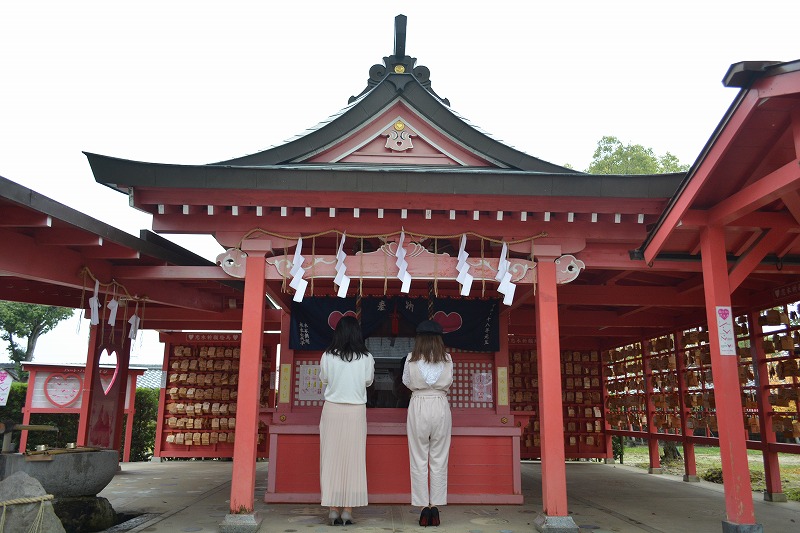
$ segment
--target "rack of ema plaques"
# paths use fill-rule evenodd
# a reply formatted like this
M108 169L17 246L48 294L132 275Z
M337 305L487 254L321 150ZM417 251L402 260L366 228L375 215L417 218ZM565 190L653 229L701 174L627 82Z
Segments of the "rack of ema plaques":
M240 334L200 333L162 334L161 340L165 343L164 377L162 384L156 442L155 456L167 458L207 458L232 457L235 439L239 363L240 359ZM261 413L259 425L258 457L268 457L269 437L266 417L275 391L269 387L276 381L267 350L262 350L262 365Z
M562 399L563 404L565 453L567 459L606 458L610 452L606 445L603 400L602 362L598 351L563 351L561 355ZM520 454L523 459L540 459L541 450L538 409L538 365L535 338L515 336L509 339L509 392L511 411L523 429L521 437Z

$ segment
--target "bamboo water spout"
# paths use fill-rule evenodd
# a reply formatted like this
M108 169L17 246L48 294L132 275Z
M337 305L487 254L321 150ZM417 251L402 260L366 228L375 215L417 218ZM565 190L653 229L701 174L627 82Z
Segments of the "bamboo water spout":
M0 424L0 433L3 437L2 453L13 453L12 444L12 435L14 431L20 431L24 430L33 431L59 431L57 427L48 425L26 424L17 424L12 421L2 421Z

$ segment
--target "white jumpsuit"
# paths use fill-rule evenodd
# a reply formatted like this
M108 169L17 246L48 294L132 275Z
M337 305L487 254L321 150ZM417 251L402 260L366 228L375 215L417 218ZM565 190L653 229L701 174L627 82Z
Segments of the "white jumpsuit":
M452 419L447 393L453 381L452 361L448 353L446 363L432 364L406 361L403 376L403 383L413 392L408 409L407 422L411 483L412 505L421 507L447 505L447 484L449 451L451 439Z

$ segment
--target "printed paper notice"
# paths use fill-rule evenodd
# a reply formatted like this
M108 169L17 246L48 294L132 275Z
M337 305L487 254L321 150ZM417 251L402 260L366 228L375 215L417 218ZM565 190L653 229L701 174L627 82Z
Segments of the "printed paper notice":
M300 365L300 384L298 395L298 400L320 400L324 399L323 394L323 384L320 378L320 365L316 364L314 365Z
M716 309L718 338L720 346L720 355L736 355L736 339L733 321L732 311L731 307L723 306L717 306Z
M4 370L0 370L0 406L6 406L10 391L11 385L13 383L13 379L8 372Z
M492 373L488 372L477 372L472 375L472 397L471 401L477 403L493 402L492 395Z

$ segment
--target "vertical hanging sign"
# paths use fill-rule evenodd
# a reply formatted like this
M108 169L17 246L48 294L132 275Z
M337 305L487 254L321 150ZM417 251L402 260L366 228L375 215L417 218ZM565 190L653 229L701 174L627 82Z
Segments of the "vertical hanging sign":
M290 399L292 379L292 364L280 364L279 380L280 384L279 393L279 403L289 403Z
M717 331L721 355L736 355L736 340L731 307L727 306L716 306L717 327Z
M6 407L11 387L13 379L8 372L4 370L0 370L0 406Z

